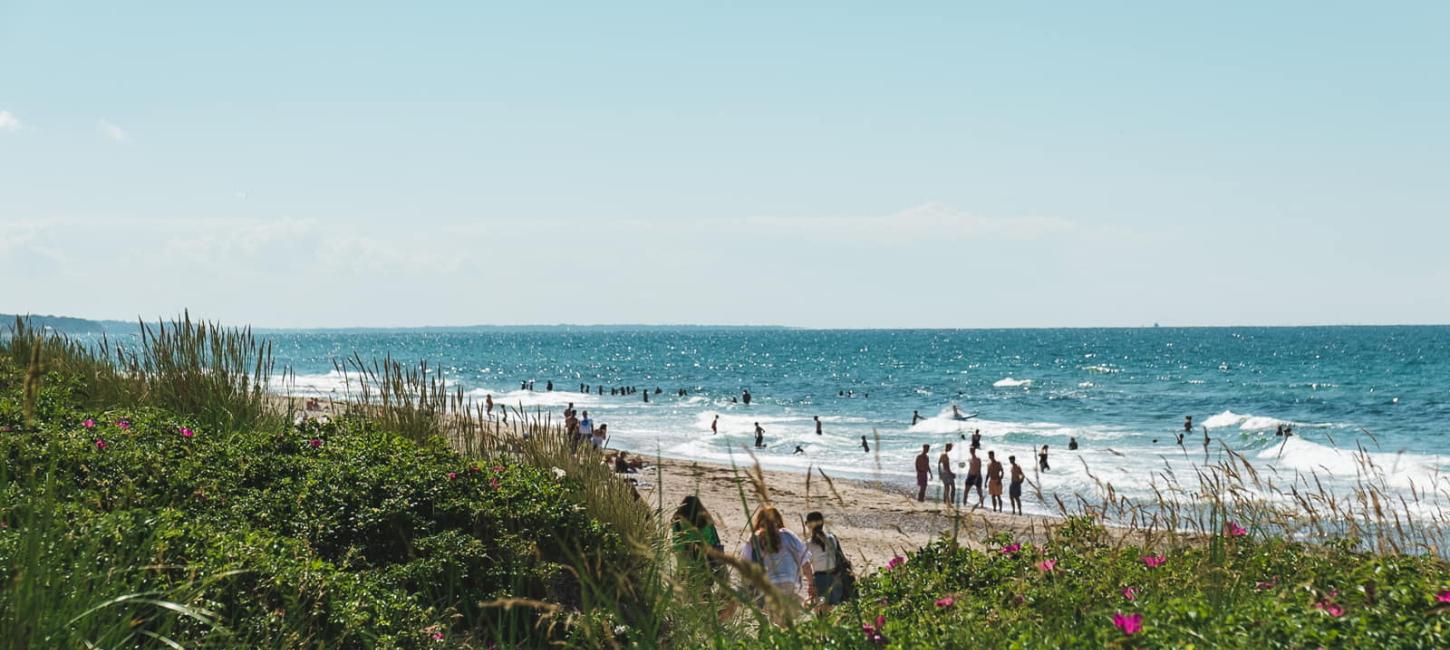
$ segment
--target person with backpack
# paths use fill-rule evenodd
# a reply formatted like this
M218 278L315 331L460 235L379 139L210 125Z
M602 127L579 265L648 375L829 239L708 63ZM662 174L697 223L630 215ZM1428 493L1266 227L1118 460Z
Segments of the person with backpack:
M813 577L815 588L824 608L837 605L846 600L848 583L854 583L854 578L851 574L851 566L835 535L825 532L823 513L814 510L806 516L805 531L814 569Z
M818 596L815 583L811 552L806 544L790 530L785 527L782 515L774 506L765 505L758 510L753 521L753 533L750 539L741 546L739 556L746 562L759 565L766 579L782 596L784 601L801 604L797 593L800 582L805 579L809 600L815 600Z

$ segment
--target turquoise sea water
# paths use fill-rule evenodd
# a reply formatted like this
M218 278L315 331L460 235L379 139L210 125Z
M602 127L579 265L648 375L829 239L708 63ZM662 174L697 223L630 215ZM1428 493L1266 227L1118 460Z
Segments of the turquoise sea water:
M1330 484L1352 482L1363 467L1348 451L1363 444L1397 490L1438 486L1450 460L1450 327L1305 327L1287 328L959 330L630 329L600 328L268 332L280 360L297 371L294 393L341 393L342 385L331 360L351 354L424 360L477 397L557 413L570 401L610 427L612 445L647 453L720 462L748 462L756 421L765 429L766 449L752 450L766 467L820 467L832 475L912 483L911 460L923 444L961 443L960 436L980 428L985 448L1016 455L1030 469L1038 446L1050 444L1052 470L1032 476L1048 492L1094 491L1090 473L1128 494L1147 494L1147 472L1168 467L1187 476L1205 460L1201 426L1210 430L1209 461L1222 458L1221 443L1278 472L1314 473ZM1173 442L1187 414L1200 426L1184 450ZM609 387L633 386L652 395L610 396ZM1292 425L1297 435L1286 443L1273 435L1277 425ZM953 403L977 418L961 422L950 417ZM731 401L748 388L754 397L751 406ZM825 435L815 436L812 416L821 416ZM1081 450L1067 451L1068 436L1077 436ZM712 436L709 424L718 414L721 434ZM874 453L863 453L859 439L866 435ZM929 418L912 426L913 410ZM519 389L529 379L535 390Z

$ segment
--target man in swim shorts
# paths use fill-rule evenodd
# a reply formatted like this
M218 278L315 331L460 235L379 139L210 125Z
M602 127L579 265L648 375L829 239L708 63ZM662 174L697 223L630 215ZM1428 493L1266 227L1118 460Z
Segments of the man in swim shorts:
M921 453L916 457L915 464L915 468L917 476L917 483L919 488L918 501L923 503L931 473L929 455L929 444L924 444Z
M951 468L951 462L950 453L953 447L952 443L947 443L943 452L938 459L938 473L943 485L943 502L948 505L955 505L956 501L956 495L955 476Z
M978 507L982 507L984 498L982 487L981 460L976 453L976 448L971 448L967 476L964 485L962 499L964 504L971 489L975 487L978 497Z

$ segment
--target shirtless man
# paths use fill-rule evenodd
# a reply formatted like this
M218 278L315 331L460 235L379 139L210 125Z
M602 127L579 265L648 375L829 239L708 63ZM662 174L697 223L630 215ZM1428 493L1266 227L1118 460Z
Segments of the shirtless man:
M719 415L715 415L711 425L712 434L718 434L718 423Z
M952 443L947 443L944 450L940 455L938 459L938 473L943 485L943 502L948 505L956 505L956 495L955 476L952 471L950 453L953 447Z
M995 452L989 450L988 455L989 460L987 472L988 492L992 502L994 511L1001 512L1002 506L1002 482L1004 471L1002 465L995 457Z
M962 499L964 505L971 489L975 486L978 497L978 507L983 507L984 496L982 485L981 460L977 455L975 446L970 451L967 476L964 485Z
M921 417L918 410L913 410L912 425L914 426L920 421L927 418Z
M929 444L924 444L921 453L915 458L915 466L917 482L919 488L918 501L923 503L931 473L929 455Z
M767 445L764 444L764 430L757 421L755 424L755 448L763 448Z
M974 450L981 448L981 435L979 429L975 429L971 437L971 449Z
M814 416L815 428L815 435L822 435L822 423L819 416Z

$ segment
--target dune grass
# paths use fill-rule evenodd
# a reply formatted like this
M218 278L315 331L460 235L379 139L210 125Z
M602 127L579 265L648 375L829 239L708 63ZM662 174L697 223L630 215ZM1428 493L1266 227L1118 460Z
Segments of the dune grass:
M862 580L860 597L830 612L809 612L770 590L757 566L724 554L732 578L702 575L673 554L668 517L675 504L646 503L589 448L569 439L548 413L500 404L491 415L429 366L351 357L337 362L350 394L331 421L297 420L270 380L278 373L266 340L185 317L140 328L135 341L84 343L16 323L0 343L0 624L0 647L776 647L1393 647L1442 647L1450 642L1443 618L1450 603L1450 576L1444 562L1443 484L1415 485L1407 500L1388 484L1392 473L1359 447L1362 475L1349 492L1327 490L1313 472L1280 476L1225 448L1222 462L1201 464L1191 478L1153 471L1154 500L1127 500L1105 481L1095 495L1032 495L1064 517L1033 538L1012 539L960 510L941 540ZM740 507L747 515L771 496L759 464L738 471Z

